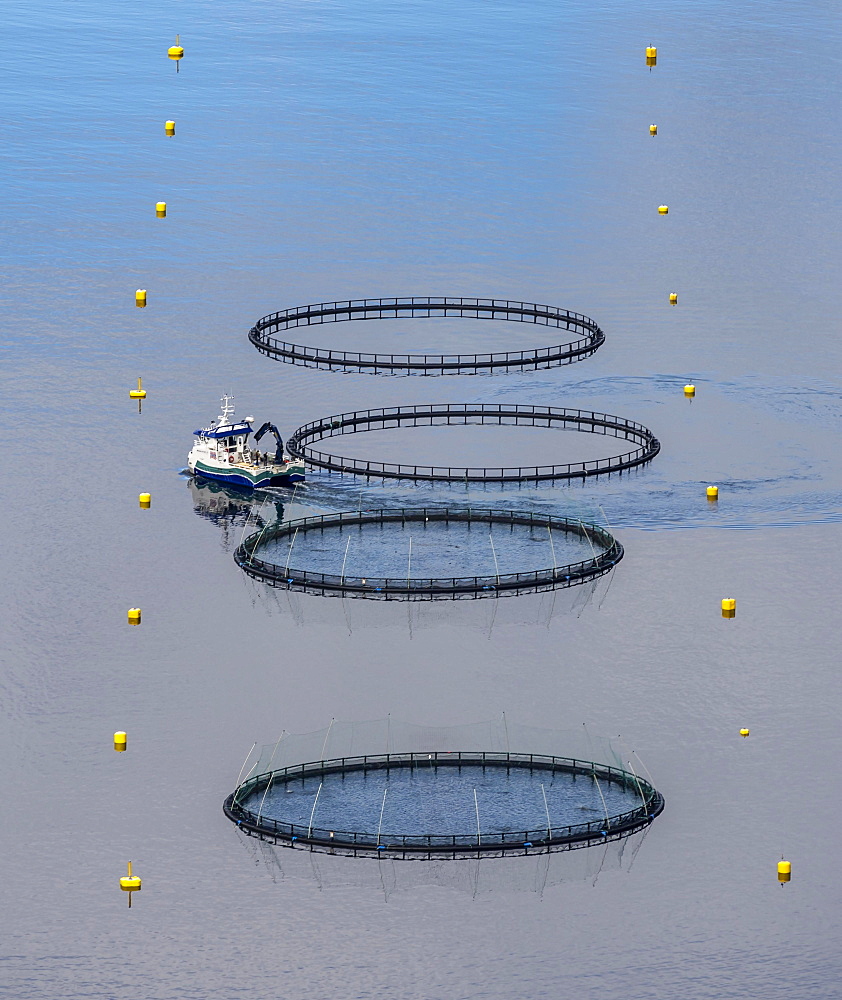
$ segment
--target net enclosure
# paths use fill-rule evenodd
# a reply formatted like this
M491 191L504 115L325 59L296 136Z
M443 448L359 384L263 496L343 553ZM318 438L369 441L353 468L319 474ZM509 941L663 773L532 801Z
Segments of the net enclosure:
M351 412L321 418L299 427L291 436L287 445L289 453L312 466L336 472L396 479L469 483L543 481L587 478L629 470L651 461L660 451L660 443L653 433L643 425L618 416L579 409L511 404L434 404L390 407ZM523 467L468 467L436 466L380 462L333 455L314 446L327 437L402 427L467 425L467 424L525 426L571 430L615 437L632 442L636 447L619 455L582 462Z
M571 587L596 579L609 572L623 558L623 547L605 527L578 519L534 512L464 508L429 507L364 510L314 516L269 524L245 538L234 553L234 559L244 572L273 586L331 596L343 596L374 599L421 600L464 599L513 595ZM351 539L350 535L345 545L333 544L338 573L296 566L296 545L317 534L320 541L333 534L339 542L342 532L356 527L360 536L392 526L404 528L415 525L426 534L436 527L455 525L482 530L482 543L488 545L490 572L467 575L419 575L413 569L411 535L406 561L389 576L377 572L386 552L373 553L363 571L352 572L346 568ZM550 565L502 573L491 528L539 532L546 543L545 556ZM557 558L557 543L575 541L584 557L570 563Z
M604 872L629 872L652 829L651 825L637 833L583 850L556 850L471 854L459 856L425 858L393 856L383 851L363 862L352 854L333 851L295 850L238 831L238 840L249 860L250 867L266 874L275 885L288 887L290 879L316 885L320 891L343 888L376 894L387 900L395 893L431 886L468 894L475 898L486 893L532 893L540 896L549 888L567 883L584 882L595 884Z
M598 325L587 316L553 306L493 298L411 296L387 298L369 298L312 304L287 309L264 316L249 330L249 341L264 355L285 363L318 368L384 374L410 374L431 375L489 373L545 369L568 364L590 356L604 343L605 335ZM292 328L354 321L394 319L419 317L480 319L524 323L561 329L573 335L573 339L559 345L521 350L475 354L416 354L366 353L331 350L285 341L280 335Z
M327 729L302 736L285 736L247 757L234 791L225 799L224 813L242 832L277 845L369 857L446 858L572 850L619 840L645 829L664 808L663 797L629 760L624 762L613 741L591 738L584 726L582 733L557 733L508 724L503 716L499 721L471 726L440 728L395 724L389 719L371 723L332 723ZM567 747L565 755L546 751Z

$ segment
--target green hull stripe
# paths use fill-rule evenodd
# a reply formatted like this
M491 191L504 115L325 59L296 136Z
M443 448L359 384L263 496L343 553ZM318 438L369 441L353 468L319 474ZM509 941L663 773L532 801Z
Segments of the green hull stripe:
M223 475L228 472L246 477L255 483L266 481L278 475L304 474L305 470L303 465L289 464L285 473L281 473L267 469L266 471L256 475L248 470L236 465L224 467L212 467L197 460L195 470L215 474Z

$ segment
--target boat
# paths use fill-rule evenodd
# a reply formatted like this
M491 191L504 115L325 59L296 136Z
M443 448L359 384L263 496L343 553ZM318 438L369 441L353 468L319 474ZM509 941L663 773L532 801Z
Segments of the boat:
M221 413L210 426L194 431L195 442L188 456L188 469L194 475L244 489L253 489L284 485L304 480L305 470L303 462L285 456L282 438L276 426L266 421L253 435L254 449L249 444L254 417L250 416L238 421L233 419L234 411L233 397L226 395L221 398ZM268 452L262 453L256 447L263 436L268 433L274 436L276 443L274 455Z

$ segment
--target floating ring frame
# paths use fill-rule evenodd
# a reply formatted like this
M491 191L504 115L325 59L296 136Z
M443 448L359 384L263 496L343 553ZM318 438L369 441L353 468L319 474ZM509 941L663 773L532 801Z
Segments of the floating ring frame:
M570 364L590 356L604 343L605 335L596 323L587 316L552 306L498 299L411 296L395 298L371 298L312 304L285 310L262 317L249 332L249 341L263 354L281 362L309 367L381 374L422 375L473 374L545 369ZM457 317L527 323L565 329L576 334L576 339L560 345L516 351L476 354L431 355L423 354L389 354L336 351L296 344L278 339L276 335L292 328L350 321L403 318Z
M545 755L504 752L435 751L379 754L318 761L276 769L245 779L224 802L224 814L248 835L282 846L367 857L411 858L476 857L572 850L623 839L647 827L664 810L664 798L652 785L631 771L587 761ZM318 784L317 795L332 782L344 782L346 775L380 775L387 783L390 770L410 769L410 777L434 783L440 770L458 773L469 796L473 774L503 773L507 788L521 774L537 772L548 782L585 780L589 784L625 791L636 807L611 816L607 808L603 816L574 824L554 825L547 807L547 823L525 830L503 823L491 829L480 830L480 810L477 804L477 827L474 831L402 832L382 828L383 810L380 810L380 828L361 830L326 829L315 823L316 800L308 824L286 822L273 817L265 801L271 787L293 791L295 785Z
M598 525L573 518L508 510L428 508L397 508L330 514L274 523L246 538L234 553L234 559L246 574L276 587L309 592L321 595L393 600L447 600L495 597L562 589L593 581L611 571L623 556L623 547L607 530ZM547 531L551 541L553 531L586 539L592 549L592 559L525 572L479 576L425 578L405 576L394 578L326 574L292 567L289 563L295 540L300 533L329 531L351 526L443 522L507 526L522 525ZM286 538L291 539L286 565L257 558L257 552L267 544Z
M371 477L430 481L486 483L581 479L626 471L651 461L660 451L660 443L651 431L641 424L608 414L575 409L517 405L477 404L435 404L372 409L339 414L313 421L298 428L286 444L291 455L313 466L331 471ZM622 438L638 445L634 450L612 457L585 462L533 467L446 467L377 462L341 457L317 450L312 445L327 437L405 426L443 426L469 424L514 425L564 428Z

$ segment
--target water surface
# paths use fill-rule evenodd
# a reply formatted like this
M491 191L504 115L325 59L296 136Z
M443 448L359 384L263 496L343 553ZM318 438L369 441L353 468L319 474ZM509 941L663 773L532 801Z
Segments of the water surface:
M839 10L827 0L619 4L324 0L55 4L6 4L2 397L11 431L2 485L4 529L2 712L2 995L13 999L293 997L524 1000L571 995L611 1000L831 997L838 993L842 878L837 860L840 681L837 632L842 485L838 456L840 343ZM223 391L234 393L239 412L291 429L327 413L416 402L500 401L606 409L651 426L664 450L644 471L593 483L511 489L382 484L323 474L267 503L262 516L408 502L507 505L607 519L626 547L626 558L598 591L422 608L270 593L239 573L229 551L245 525L204 508L181 476L193 431L213 418ZM527 892L455 893L421 874L406 893L322 873L330 857L287 880L244 846L220 808L253 741L386 714L435 726L491 718L502 713L535 725L619 734L643 759L667 805L630 865L558 884L526 876ZM305 302L408 293L495 296L559 305L594 317L609 338L596 356L573 367L506 377L382 378L281 366L258 355L245 338L257 316ZM449 326L336 325L353 350L379 340L484 352L507 327L459 322ZM144 885L129 911L116 883L130 858ZM149 392L141 415L127 397L139 374ZM783 853L793 864L793 882L780 889L774 867ZM178 71L164 54L178 32L186 51ZM720 618L721 597L737 596L737 618ZM129 731L128 753L111 750L114 730ZM644 67L645 45L658 45L658 67ZM703 497L709 481L721 485L717 506ZM140 628L125 623L131 606L144 610ZM148 308L134 308L137 287L148 289ZM139 511L136 494L149 490L153 507Z

